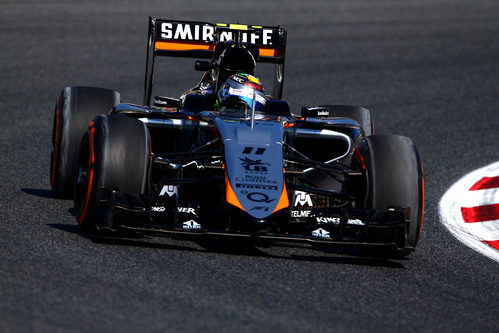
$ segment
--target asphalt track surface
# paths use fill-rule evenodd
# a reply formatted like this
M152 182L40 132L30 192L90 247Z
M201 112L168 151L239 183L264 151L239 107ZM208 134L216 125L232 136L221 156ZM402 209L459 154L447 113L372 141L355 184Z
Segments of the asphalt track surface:
M321 331L428 331L495 332L499 331L498 286L498 264L456 241L439 221L438 202L447 189L464 174L498 160L499 92L499 2L495 0L442 1L287 1L282 3L263 1L100 1L91 2L43 1L0 1L0 241L0 331ZM327 104L359 104L371 109L377 132L408 135L417 144L424 164L426 211L422 236L417 251L404 260L386 260L358 257L351 250L319 251L315 249L281 246L252 248L243 244L187 241L155 237L120 242L81 236L72 213L72 201L56 200L49 189L49 159L53 107L59 91L67 85L87 85L114 88L121 92L123 100L140 103L142 99L147 23L148 15L165 18L272 25L280 24L288 30L287 62L284 95L296 112L302 105ZM158 89L175 95L193 85L198 77L191 60L168 68Z

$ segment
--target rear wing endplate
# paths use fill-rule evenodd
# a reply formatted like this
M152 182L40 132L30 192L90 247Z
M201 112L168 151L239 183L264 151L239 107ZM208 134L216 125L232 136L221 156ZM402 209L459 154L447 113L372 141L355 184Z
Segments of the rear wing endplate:
M152 91L155 56L162 56L185 57L203 59L212 59L216 43L234 40L236 33L240 33L242 42L259 46L259 62L276 64L273 90L271 96L278 99L282 98L286 41L286 30L280 27L262 26L253 26L237 24L210 23L191 21L178 21L150 18L149 17L149 26L144 91L144 105L150 105Z

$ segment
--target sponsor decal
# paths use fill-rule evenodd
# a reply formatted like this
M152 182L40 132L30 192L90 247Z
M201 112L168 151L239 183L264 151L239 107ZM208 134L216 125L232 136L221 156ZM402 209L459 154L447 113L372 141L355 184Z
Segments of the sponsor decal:
M278 186L274 185L268 185L254 184L236 183L236 188L256 189L265 190L278 190Z
M172 185L164 185L159 195L160 196L164 196L166 193L169 197L178 196L178 186Z
M249 33L242 33L242 43L248 43L260 45L272 45L276 43L272 35L273 31L270 29L263 29L261 35L259 32ZM220 41L229 41L234 39L232 32L228 31L223 31L220 36Z
M161 24L161 30L160 37L164 39L190 40L195 41L214 41L215 27L210 25L194 24L168 23L166 22Z
M294 210L296 211L291 211L291 217L309 217L309 216L311 213L311 211L309 210Z
M245 85L251 88L255 89L259 91L262 91L263 89L261 85L250 82L246 82Z
M154 212L163 212L165 211L165 207L159 206L157 207L151 207L151 211Z
M269 203L275 200L275 197L274 199L270 199L268 195L264 193L256 192L252 192L254 193L248 193L246 197L250 200L254 202L264 202Z
M321 228L315 229L317 230L312 231L312 235L318 237L326 238L330 238L330 233L326 230Z
M246 80L245 81L245 76L238 74L236 74L232 76L232 79L239 83L243 84Z
M196 215L197 217L197 213L195 212L195 208L189 207L177 207L178 213L182 213Z
M300 206L307 206L311 207L313 206L311 198L311 194L301 191L295 191L295 200L294 205L295 207Z
M161 22L159 31L158 33L160 38L167 39L197 41L211 42L215 40L215 26L210 24L196 23ZM248 32L241 32L241 38L243 43L249 43L259 45L273 45L277 43L277 32L275 32L271 29L257 29L259 30ZM231 31L222 31L218 39L222 42L234 40L234 33Z
M255 155L263 155L266 150L266 148L260 147L245 147L242 153L243 154L251 154L253 151Z
M365 225L365 224L362 220L358 219L348 219L347 222L347 224L352 225Z
M240 182L251 183L262 183L273 184L277 184L277 181L269 179L268 180L266 176L256 175L244 175L246 176L242 178L240 177L236 177L235 180Z
M302 115L305 117L310 117L325 116L329 116L329 111L327 108L323 107L304 107L306 108L302 108Z
M338 217L331 217L320 216L316 217L316 222L319 224L332 224L339 225L340 223L340 218ZM347 219L347 224L350 225L365 225L365 224L362 220L358 219Z
M243 93L243 89L238 89L230 87L229 88L229 93L233 95L242 95ZM224 96L226 94L225 90L224 92ZM227 85L225 86L224 87L224 88L228 86Z
M242 161L241 166L248 172L262 173L266 173L268 170L267 166L271 165L268 163L262 162L262 160L254 160L247 157L243 158L238 158Z
M201 229L201 224L200 224L193 220L190 220L183 223L183 229Z
M340 218L336 217L329 217L319 216L321 217L316 217L316 219L317 223L322 224L333 224L337 225L340 224Z

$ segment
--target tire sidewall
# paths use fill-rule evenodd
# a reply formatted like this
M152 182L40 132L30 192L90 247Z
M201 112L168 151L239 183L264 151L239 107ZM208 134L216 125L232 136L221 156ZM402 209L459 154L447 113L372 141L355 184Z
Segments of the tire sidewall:
M361 147L362 155L366 157L367 191L365 206L369 208L384 210L389 206L405 208L410 207L410 224L406 234L406 246L413 248L418 244L422 224L424 201L423 176L420 158L417 149L410 139L406 137L393 135L378 135L366 138Z
M116 115L100 115L92 123L82 141L79 165L86 163L84 159L89 160L88 165L92 165L92 174L85 183L85 186L75 185L75 212L78 223L86 229L96 227L114 228L113 222L108 219L107 211L100 206L101 200L113 190L119 191L125 189L124 193L135 194L145 194L148 190L148 180L150 164L150 140L147 128L138 120ZM129 148L121 152L126 156L117 156L115 150L117 144ZM120 163L128 158L135 160L136 164L127 165ZM137 132L126 131L126 127L142 131L142 137L138 137ZM129 168L138 180L125 176ZM137 154L134 148L134 144L144 144ZM126 126L124 132L118 125L124 122Z

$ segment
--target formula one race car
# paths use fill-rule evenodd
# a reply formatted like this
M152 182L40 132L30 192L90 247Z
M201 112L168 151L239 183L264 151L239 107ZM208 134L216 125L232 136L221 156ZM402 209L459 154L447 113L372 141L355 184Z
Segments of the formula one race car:
M423 216L423 179L421 162L415 146L407 136L375 135L370 112L362 107L335 105L303 107L300 116L293 115L287 102L281 99L282 95L286 42L286 31L282 27L254 26L150 19L143 106L120 103L120 93L108 89L88 87L68 87L63 90L56 103L53 131L50 178L52 189L58 197L74 198L75 214L81 229L87 232L128 229L156 231L171 235L219 235L294 242L355 245L368 251L381 249L391 255L405 255L414 250L419 238ZM154 64L156 56L198 57L194 68L204 73L201 83L178 98L156 96L151 106ZM275 64L274 86L271 93L265 92L259 80L254 75L255 65L260 62Z

